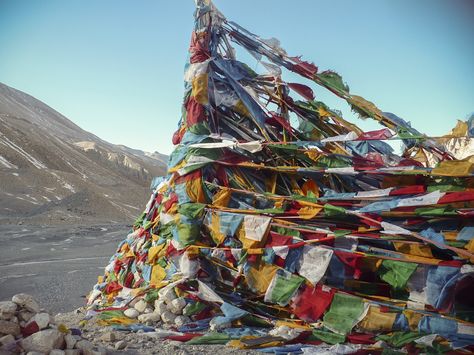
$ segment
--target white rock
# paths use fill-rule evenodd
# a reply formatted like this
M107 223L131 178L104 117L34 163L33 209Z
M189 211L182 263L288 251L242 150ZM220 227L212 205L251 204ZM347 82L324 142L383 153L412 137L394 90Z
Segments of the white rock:
M138 315L138 320L143 323L152 322L157 322L161 320L160 314L156 313L146 313L148 314L143 314L139 316Z
M124 314L126 317L134 319L138 317L139 313L140 312L133 308L130 308L126 310L125 309Z
M84 350L82 355L102 355L102 352L94 350L95 349L87 349L85 350Z
M65 355L65 351L60 349L54 349L48 354L51 355Z
M166 303L162 300L156 300L154 304L155 308L155 313L158 313L161 314L168 310L167 309Z
M161 318L164 322L169 324L172 323L174 324L174 321L176 317L177 316L169 311L166 311L161 314Z
M18 324L17 323L4 320L0 320L0 334L11 335L16 336L20 334L20 328Z
M212 318L209 324L210 328L211 331L215 331L223 329L229 328L232 326L231 322L227 322L219 323L214 320L217 318Z
M18 294L17 294L12 297L12 302L13 302L29 311L36 313L40 312L40 308L39 305L33 297L33 296L27 294L22 293Z
M15 342L15 337L13 335L9 334L2 337L0 337L0 345L5 345L10 343Z
M13 316L9 321L14 323L19 324L19 321L17 317L15 316Z
M138 312L143 313L147 307L148 306L147 302L146 302L142 299L136 303L134 307Z
M119 341L115 344L115 348L116 350L120 350L124 349L127 345L127 342L122 340L120 341Z
M66 349L65 351L65 355L81 355L81 350L77 349Z
M56 329L46 329L33 334L28 337L21 340L20 344L25 351L39 351L44 353L48 353L54 349L62 348L64 343L64 335Z
M41 352L33 351L28 352L26 355L47 355Z
M144 311L145 314L152 313L153 313L154 309L151 307L149 306L148 305Z
M35 315L34 316L31 321L35 321L37 324L40 330L45 328L50 324L51 320L51 318L49 314L47 313L39 313Z
M7 320L14 316L15 313L17 309L17 304L11 301L4 301L0 302L0 319L4 319Z
M177 298L176 294L173 288L169 288L164 291L162 296L161 299L167 304L171 302L173 300Z
M27 322L31 320L31 319L34 315L34 313L24 310L23 310L18 313L18 318L22 321Z
M92 350L94 346L93 345L90 341L84 339L79 341L78 341L75 346L76 349L79 349L83 351L83 352L86 350Z
M180 315L175 318L174 322L177 327L180 327L186 324L191 322L191 319L189 317L181 315Z
M186 300L185 302L184 298L176 298L169 302L167 306L169 311L170 311L175 314L178 315L182 314L182 311L185 306L186 306Z
M100 335L99 340L105 341L108 342L112 342L116 340L116 337L114 332L108 332L110 331L106 332L101 336Z
M72 334L67 334L64 338L64 339L66 343L66 348L69 349L73 349L77 341Z

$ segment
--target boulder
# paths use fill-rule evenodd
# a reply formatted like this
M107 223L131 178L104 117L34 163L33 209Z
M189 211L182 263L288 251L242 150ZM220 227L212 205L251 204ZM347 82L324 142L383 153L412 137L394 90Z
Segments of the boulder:
M155 312L161 314L168 310L167 309L166 303L162 300L156 300L154 304L155 308Z
M21 340L20 343L21 346L26 352L31 351L39 351L48 354L51 350L55 349L62 348L64 344L64 335L56 329L46 329L33 334L28 337Z
M143 323L152 322L159 322L161 318L159 313L146 313L146 314L142 314L138 316L138 320Z
M13 335L9 334L2 337L0 337L0 346L6 345L10 343L15 342L15 337Z
M4 301L0 302L0 319L7 320L13 317L14 316L18 306L17 305L16 303L9 301Z
M189 317L181 315L180 315L175 318L174 322L176 326L176 327L180 327L186 324L191 322L191 319Z
M31 312L24 310L23 310L18 313L18 317L21 321L28 322L31 320L31 319L35 314Z
M124 315L129 318L135 319L136 318L139 316L139 311L133 308L130 308L124 311Z
M19 306L24 308L29 311L36 313L40 312L40 308L38 304L34 298L30 295L22 293L18 294L17 294L12 297L12 302L16 303Z
M147 301L146 303L143 299L139 301L134 305L134 307L138 312L143 313L147 307L148 306Z
M116 340L116 337L114 332L107 332L100 336L99 340L101 340L107 342L112 342Z
M118 341L115 345L115 349L118 350L122 350L127 347L127 342L122 340L120 341Z
M185 298L178 298L174 299L167 304L168 310L177 315L182 314L182 311L185 306L186 306L186 301L183 299Z
M161 318L164 322L169 324L174 323L176 317L177 316L169 311L166 311L161 314Z
M17 323L4 320L0 320L0 334L11 335L16 336L20 334L20 327Z
M64 338L66 345L66 349L73 349L77 341L72 334L67 334Z
M83 351L84 352L87 350L92 350L94 346L93 345L90 341L84 339L79 341L78 341L75 346L76 349L79 349Z
M45 329L51 322L51 316L47 313L38 313L31 319L36 322L40 330L43 329Z

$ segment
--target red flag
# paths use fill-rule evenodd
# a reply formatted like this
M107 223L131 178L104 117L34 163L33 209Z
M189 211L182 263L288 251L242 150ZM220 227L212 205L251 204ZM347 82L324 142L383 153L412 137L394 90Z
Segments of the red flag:
M296 83L288 83L288 85L291 89L295 91L307 100L314 100L315 97L312 89L309 87L305 85Z

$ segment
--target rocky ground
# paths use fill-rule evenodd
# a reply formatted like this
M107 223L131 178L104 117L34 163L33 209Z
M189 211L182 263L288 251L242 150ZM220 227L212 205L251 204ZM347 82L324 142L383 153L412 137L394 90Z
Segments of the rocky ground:
M97 325L94 321L82 322L85 315L83 308L72 312L58 314L54 316L39 306L38 302L30 295L24 294L13 295L12 300L0 301L0 355L10 354L47 355L94 355L117 354L207 354L215 353L220 354L255 354L255 351L241 351L220 345L187 345L176 341L162 340L160 330L153 332L142 332L118 331L111 328Z

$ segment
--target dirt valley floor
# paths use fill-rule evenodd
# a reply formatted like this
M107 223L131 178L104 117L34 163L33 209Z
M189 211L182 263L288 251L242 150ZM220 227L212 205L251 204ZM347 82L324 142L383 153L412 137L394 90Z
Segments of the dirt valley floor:
M0 225L0 300L10 299L14 295L18 293L27 293L35 297L42 307L54 313L70 311L84 305L85 297L97 280L97 276L103 274L104 268L120 242L127 236L130 226L122 224L109 224L111 225L77 226L43 226L21 225Z

